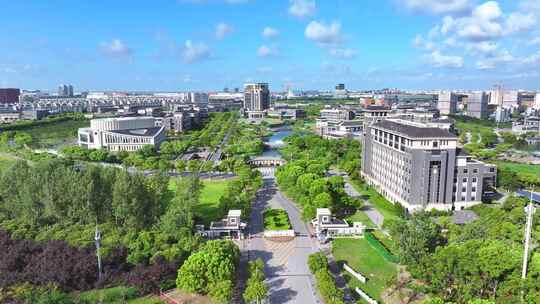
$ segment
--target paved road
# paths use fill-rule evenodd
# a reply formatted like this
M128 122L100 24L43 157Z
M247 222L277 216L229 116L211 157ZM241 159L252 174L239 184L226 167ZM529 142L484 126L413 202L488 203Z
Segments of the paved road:
M322 303L316 291L314 278L308 269L307 262L308 255L319 250L314 240L309 237L307 225L301 220L300 212L276 187L274 178L265 178L265 186L259 192L258 198L253 205L249 228L251 236L247 245L250 259L262 258L265 263L265 272L269 289L269 302L273 304L290 303L315 304ZM288 212L291 223L298 236L291 242L274 242L266 240L261 236L264 229L262 214L265 208L283 208Z
M362 199L361 194L348 182L349 178L346 173L335 170L330 170L329 173L331 175L339 175L343 177L345 181L344 189L347 195L354 198L360 198L364 202L364 206L362 210L368 217L378 228L382 229L383 224L384 220L384 216L367 200Z

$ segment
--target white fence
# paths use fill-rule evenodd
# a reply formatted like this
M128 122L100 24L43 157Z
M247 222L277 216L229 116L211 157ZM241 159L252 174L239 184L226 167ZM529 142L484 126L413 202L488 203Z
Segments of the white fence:
M373 299L363 291L360 288L356 287L355 290L360 296L370 304L378 304L378 302L377 301Z
M295 234L294 230L265 230L264 233L264 237L268 238L287 237L294 237L295 235Z
M350 267L346 264L344 264L343 268L359 280L360 282L365 283L366 283L367 279L362 274L355 271Z

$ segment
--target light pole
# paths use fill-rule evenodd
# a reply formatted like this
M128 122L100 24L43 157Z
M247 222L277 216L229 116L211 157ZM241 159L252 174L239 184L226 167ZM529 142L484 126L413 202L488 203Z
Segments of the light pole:
M96 252L97 256L98 270L98 280L101 281L102 275L102 267L100 251L101 234L99 230L98 226L96 223L95 238Z

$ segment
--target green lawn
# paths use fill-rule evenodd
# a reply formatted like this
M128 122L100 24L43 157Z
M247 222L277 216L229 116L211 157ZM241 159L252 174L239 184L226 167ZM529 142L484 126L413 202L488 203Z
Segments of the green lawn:
M75 300L83 301L93 303L97 303L124 304L157 304L164 303L158 297L154 296L138 297L137 293L135 288L119 286L115 287L90 290L85 292L77 293L73 293L72 296Z
M367 278L367 282L363 284L345 271L343 272L349 286L353 289L358 286L376 300L381 301L380 296L382 292L386 287L387 281L393 277L397 272L396 265L387 261L376 251L372 247L365 239L337 239L332 242L332 251L336 260L341 265L345 262L354 270L361 273Z
M16 159L7 155L0 155L0 172L1 172L8 168L16 162Z
M362 222L368 228L376 228L376 226L363 211L359 210L357 210L356 213L349 216L344 219L346 220L351 224L354 222Z
M85 120L68 120L44 125L31 127L23 130L31 135L33 140L31 146L34 148L57 148L64 145L74 145L77 141L77 132L79 128L85 127L89 127L89 122Z
M291 225L286 211L282 209L266 209L263 215L264 217L264 222L265 230L287 230L291 229Z
M525 164L509 162L499 161L498 161L494 163L500 168L506 169L510 171L512 171L516 173L524 173L534 175L540 177L540 165Z
M228 184L228 180L213 180L207 179L202 181L203 185L204 185L202 190L199 204L195 208L195 216L202 219L202 221L205 225L209 225L211 221L216 221L221 219L224 211L219 208L219 200L224 194ZM176 181L175 179L171 179L169 183L169 189L175 192Z
M381 195L374 189L371 187L367 187L359 182L355 180L350 180L351 185L360 193L363 200L367 200L382 214L385 219L394 219L399 217L399 211L396 205L393 204Z

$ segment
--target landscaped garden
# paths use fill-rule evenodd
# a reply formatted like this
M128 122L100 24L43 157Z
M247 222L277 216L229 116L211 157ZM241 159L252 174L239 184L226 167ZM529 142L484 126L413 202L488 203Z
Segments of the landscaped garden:
M389 283L395 276L397 272L397 265L388 261L374 248L369 244L368 239L337 239L332 242L332 251L335 258L341 267L344 262L353 269L366 277L367 281L365 284L360 282L356 278L344 271L343 273L347 280L350 288L359 287L369 295L379 301L381 301L381 293L388 287Z
M291 225L286 211L282 209L266 209L263 215L264 217L264 224L265 230L287 230L291 229Z

